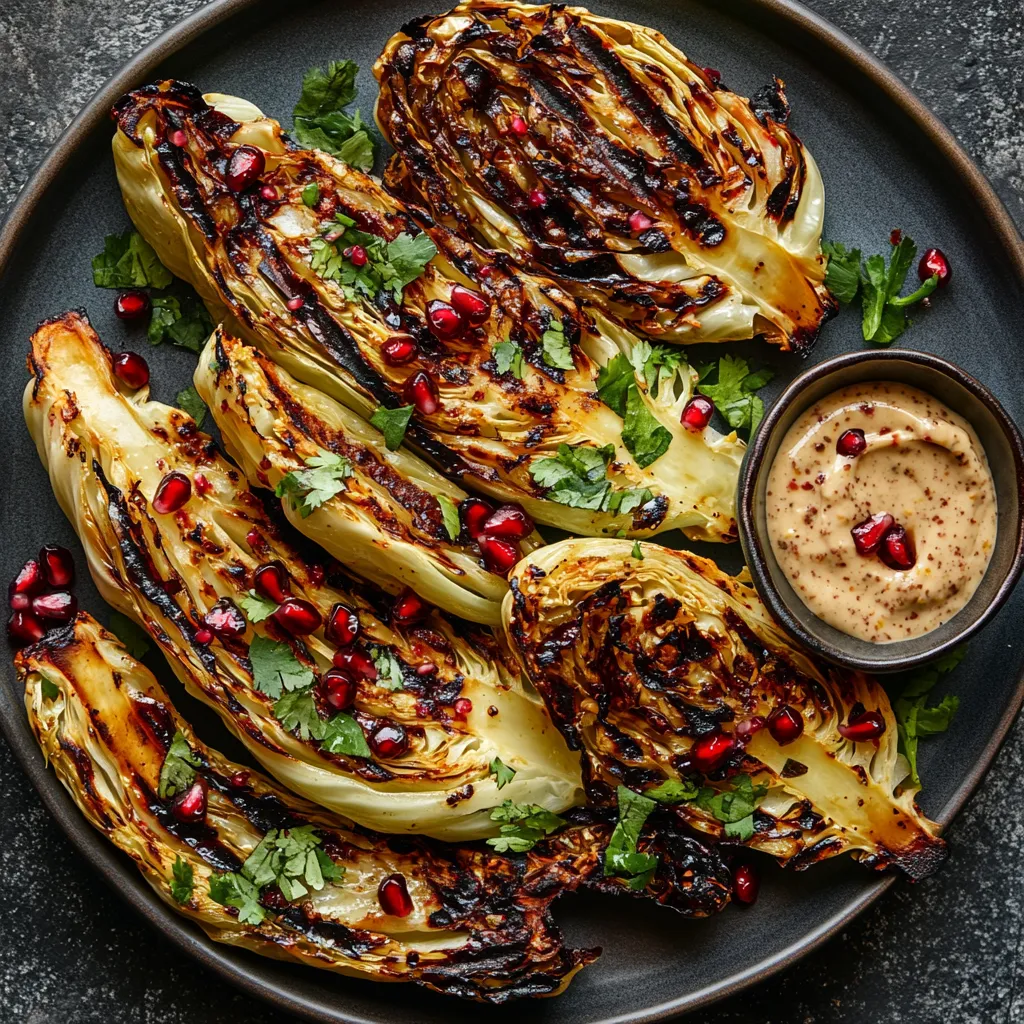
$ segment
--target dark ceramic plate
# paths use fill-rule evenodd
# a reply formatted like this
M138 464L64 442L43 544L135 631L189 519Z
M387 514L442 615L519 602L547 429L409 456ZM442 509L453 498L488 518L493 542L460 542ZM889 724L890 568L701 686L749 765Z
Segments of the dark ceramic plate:
M827 236L877 252L899 225L920 243L940 245L953 261L956 278L931 311L922 315L901 341L958 362L993 390L1016 420L1024 417L1024 351L1020 344L1024 286L1024 250L1011 222L982 177L943 129L892 75L848 39L798 6L778 0L631 0L594 0L595 11L659 27L695 60L721 70L728 85L749 96L775 73L784 78L795 113L793 125L820 163L828 191ZM109 106L123 91L160 75L183 77L210 91L233 92L288 120L305 68L342 56L361 64L362 111L369 116L375 89L369 69L388 35L411 17L435 10L418 0L336 1L320 4L216 0L142 52L88 104L22 194L0 237L3 374L0 448L5 455L0 506L0 578L7 579L43 540L79 547L51 494L19 414L27 339L38 320L72 307L85 307L108 346L144 348L153 369L156 397L170 401L191 375L193 356L170 348L154 350L112 316L112 293L93 289L88 263L107 233L127 226L109 157ZM27 773L76 846L136 909L202 963L278 1007L321 1021L348 1022L520 1020L525 1013L538 1022L655 1021L711 1001L775 972L828 937L881 893L889 884L843 859L799 875L768 870L760 903L750 912L729 911L708 922L688 923L667 911L622 900L572 897L557 908L572 943L604 946L605 954L558 999L499 1010L445 1000L405 986L374 985L275 963L212 942L157 901L131 865L87 825L43 763L26 725L20 693L9 669L0 685L0 721ZM1010 639L1024 612L1023 589L973 643L967 659L949 682L966 709L947 734L922 745L923 805L932 816L947 823L979 782L1021 704L1024 649ZM810 361L862 348L856 315L845 313L827 327ZM775 394L806 365L754 343L735 347L776 367ZM207 740L235 754L222 729L182 694L179 705ZM84 580L77 589L84 606L106 620L108 610ZM727 569L739 568L736 546L711 551ZM182 693L161 664L152 664L176 696Z

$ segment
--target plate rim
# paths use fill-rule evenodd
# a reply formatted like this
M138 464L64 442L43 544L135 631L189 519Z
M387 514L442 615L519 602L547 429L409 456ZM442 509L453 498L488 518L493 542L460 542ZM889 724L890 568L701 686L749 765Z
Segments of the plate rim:
M371 1019L341 1008L329 1009L263 976L233 947L213 942L201 929L169 909L106 839L93 829L45 763L17 696L17 680L0 689L0 730L43 803L75 848L127 904L180 950L253 997L308 1020L334 1024L377 1024ZM997 236L1011 264L1007 271L1024 285L1024 240L992 185L948 129L899 76L845 32L795 0L727 0L728 13L760 23L773 22L794 31L787 44L803 53L808 43L826 47L840 62L829 76L848 89L844 76L858 77L878 90L880 96L914 124L938 151L945 170L961 180L968 195ZM147 77L155 68L218 25L248 9L268 4L273 0L214 0L172 25L126 61L92 95L48 151L16 197L0 226L0 280L4 277L37 208L79 150L104 123L115 100ZM595 1024L648 1024L707 1006L772 977L822 945L871 905L897 879L893 874L880 877L834 915L780 951L710 985L652 1006L591 1022ZM1024 702L1024 674L976 763L934 818L945 830L980 783L1002 746ZM9 683L15 677L9 664L4 670ZM699 0L701 4L719 6L714 0Z

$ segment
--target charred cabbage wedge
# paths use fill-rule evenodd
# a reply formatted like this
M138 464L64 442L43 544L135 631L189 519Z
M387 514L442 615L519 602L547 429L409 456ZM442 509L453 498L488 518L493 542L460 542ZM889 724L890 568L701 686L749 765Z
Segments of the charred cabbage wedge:
M499 831L489 812L506 798L558 812L580 801L579 769L535 695L527 694L505 664L506 651L489 633L436 612L408 626L386 626L393 600L372 585L348 576L337 565L324 570L287 542L233 467L185 413L149 400L145 389L128 396L119 392L109 356L81 314L69 314L41 326L33 339L24 414L59 501L83 543L93 578L105 600L146 627L188 690L213 707L258 760L291 789L368 827L390 832L418 832L448 839L477 838ZM353 614L356 636L346 647L329 638L323 626L300 638L281 627L276 608L254 591L254 571L276 561L287 567L286 587L328 624L338 605ZM164 475L180 472L193 481L190 499L178 511L162 514L153 508L153 497ZM338 710L325 674L333 662L355 698ZM222 621L241 618L241 632L206 635L215 605ZM491 765L496 757L516 772L499 793ZM454 707L460 698L472 703L462 718Z
M751 846L801 867L845 850L878 870L893 865L919 878L940 864L945 850L936 825L919 813L897 745L897 728L886 694L873 678L817 663L791 646L747 584L721 573L712 561L647 543L634 558L632 544L613 540L567 540L535 552L515 567L504 609L507 633L571 748L582 751L585 782L592 802L610 801L612 789L621 784L643 794L665 785L676 792L676 813L694 828ZM877 742L845 740L838 728L866 710L880 713L887 727ZM773 713L799 719L782 744L774 738Z
M418 221L374 180L317 150L300 150L251 105L228 97L202 97L193 87L166 81L127 95L117 104L113 159L130 217L170 270L195 286L226 331L256 345L296 379L317 388L367 418L381 407L412 414L406 439L450 476L503 502L520 503L536 521L584 534L625 532L642 536L677 527L696 540L734 537L734 492L743 446L734 435L687 431L678 422L695 377L680 357L666 359L596 310L592 319L554 280L523 271L426 220ZM632 357L637 379L619 414L597 397L600 372L618 357ZM240 151L248 167L262 168L257 177L232 174L232 160Z
M16 671L24 686L29 722L45 756L89 822L132 859L161 900L200 926L212 939L268 956L376 981L411 981L444 993L498 1004L519 996L557 995L597 951L566 948L549 912L554 897L582 880L577 868L593 867L600 844L588 828L563 835L559 851L533 852L513 861L486 850L449 847L411 836L397 853L386 838L361 831L200 743L148 670L132 658L115 638L84 613L62 630L16 656ZM205 817L185 824L174 815L171 801L160 797L168 754L188 759L188 774L207 786ZM300 870L301 895L289 902L275 884L253 885L254 863L287 840L316 860ZM377 897L380 884L399 874L413 906L404 918L386 913Z
M654 336L676 342L725 341L761 335L784 348L806 352L835 305L824 285L824 263L819 247L824 208L823 182L811 156L788 127L789 107L777 78L750 101L721 86L717 74L694 63L656 31L561 5L539 6L481 0L408 24L389 40L374 69L381 87L376 114L380 126L397 151L384 180L394 192L426 207L440 221L553 276L588 303Z

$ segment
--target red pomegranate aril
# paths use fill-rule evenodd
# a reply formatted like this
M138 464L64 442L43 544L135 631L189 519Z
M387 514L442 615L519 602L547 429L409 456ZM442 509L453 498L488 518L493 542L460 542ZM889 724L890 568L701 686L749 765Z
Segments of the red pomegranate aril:
M160 514L170 514L177 511L187 503L191 497L192 483L188 476L178 471L172 471L164 476L159 484L152 503L153 509Z
M748 906L754 904L758 898L760 882L759 876L755 868L748 864L740 864L734 869L733 876L735 897L738 902Z
M138 319L146 315L151 307L149 296L144 292L137 290L129 290L119 293L115 301L115 314L120 319L128 321Z
M320 627L322 620L321 615L311 603L302 599L290 597L281 603L272 616L276 622L293 635L305 635L310 634Z
M714 409L713 403L704 395L695 395L685 406L681 415L681 422L684 427L695 432L703 431L710 422Z
M529 132L529 127L526 120L520 114L515 114L511 119L509 126L511 133L519 137L524 137Z
M14 611L22 611L31 607L32 599L27 593L9 593L9 608Z
M766 721L764 717L760 716L754 716L750 718L742 720L736 725L735 732L736 736L741 739L747 739L755 734L765 727Z
M724 763L735 747L735 743L732 738L721 732L716 731L702 736L695 740L689 752L691 761L695 769L703 773L712 771Z
M864 430L854 428L845 431L840 435L836 443L836 450L839 455L853 459L863 453L867 446Z
M903 526L896 524L884 536L878 551L878 556L885 565L895 570L904 571L911 569L916 564L916 554L913 543Z
M245 633L247 626L246 619L241 611L230 598L224 597L219 600L207 611L202 620L204 625L216 635L222 637L236 637Z
M769 732L779 745L785 745L794 741L801 735L804 729L804 720L797 710L788 705L784 706L772 712L767 721Z
M840 724L837 729L844 738L857 742L875 740L882 736L886 729L886 723L881 713L877 711L866 711L844 724Z
M29 610L15 610L11 615L7 624L8 637L11 644L17 647L21 647L41 640L45 633L45 628L38 618Z
M720 71L711 67L705 67L703 70L705 75L711 83L712 85L717 86L720 84L722 76Z
M356 697L357 685L351 675L338 668L331 668L324 674L319 685L321 697L325 703L335 710L343 711L352 706Z
M356 267L361 267L365 266L368 260L368 255L366 249L358 244L345 251L349 260Z
M39 551L39 561L47 584L52 587L63 588L71 585L75 576L73 556L69 550L61 546L55 545L45 545Z
M258 567L255 571L253 577L253 587L260 596L279 604L285 601L290 591L290 582L287 570L282 562L276 560Z
M71 620L77 612L77 598L68 591L53 591L33 597L31 606L33 612L38 618L62 622L66 622Z
M333 659L334 666L348 672L354 673L357 677L373 681L377 679L378 674L372 660L365 652L355 649L343 649L335 652Z
M429 606L414 592L407 587L396 599L391 610L391 620L394 625L407 625L415 623L423 619L429 611Z
M150 375L148 364L142 356L132 352L121 352L114 356L113 363L113 369L116 376L131 388L138 389L149 383Z
M880 512L857 524L850 530L857 552L864 556L873 555L879 548L885 535L894 523L893 516L887 512Z
M465 323L462 317L452 305L444 301L435 299L429 302L426 309L427 318L431 331L440 339L451 339L461 334L465 328Z
M950 263L944 253L940 249L932 247L926 250L919 263L918 270L918 276L923 282L933 276L938 276L938 287L945 287L950 281L952 274Z
M289 311L295 312L301 309L305 302L305 298L302 296L294 296L286 301L286 306Z
M263 172L265 168L265 158L263 153L254 147L243 145L234 150L228 163L226 178L226 182L230 190L234 192L240 192L252 184Z
M201 473L196 473L193 478L193 485L197 494L203 496L211 492L213 488L213 486L207 477Z
M530 535L534 529L534 524L532 520L522 508L517 505L509 504L500 507L485 521L483 528L483 532L489 535L505 539L520 540Z
M179 148L183 148L187 142L187 137L185 131L178 129L171 132L168 138L171 144Z
M8 593L10 607L22 610L29 606L32 595L43 589L46 584L43 567L40 560L30 559L24 565L9 585Z
M382 880L378 888L378 899L381 907L387 915L403 918L407 917L413 912L413 902L408 890L405 876L399 873L395 873Z
M381 349L383 359L389 365L396 366L403 365L413 360L418 354L418 346L413 338L406 335L392 337L384 343Z
M467 698L458 698L453 704L453 712L457 718L464 719L471 713L473 705L471 700Z
M527 200L530 207L537 209L544 207L547 202L547 195L540 189L533 189L528 194Z
M251 776L248 771L243 770L236 773L229 777L228 782L229 787L238 790L248 788Z
M360 621L356 612L342 603L333 604L325 630L325 636L328 641L340 647L348 646L354 642L360 632Z
M406 397L421 415L431 415L437 411L440 406L437 388L434 382L427 373L421 371L412 376L406 386Z
M279 194L276 188L272 185L262 185L259 191L262 198L269 201L273 201L279 199Z
M459 511L461 521L470 537L476 540L484 531L484 523L494 514L494 509L491 504L481 499L472 497L464 499L460 504Z
M484 534L477 539L485 566L489 571L505 578L511 569L521 558L521 552L517 543L500 537L491 536Z
M171 812L174 818L185 824L196 824L202 822L205 817L207 808L207 794L205 782L197 778L188 789L174 798L171 807Z
M214 636L213 632L206 628L202 628L197 630L194 636L195 642L201 646L206 646L213 642Z
M631 232L639 234L649 229L653 224L653 220L641 211L635 210L628 216L628 224Z
M254 528L248 531L246 535L246 542L251 551L255 552L263 548L264 542L262 537L258 530Z
M490 304L483 296L460 285L456 285L453 289L450 298L451 305L460 316L472 326L477 327L486 322L490 313Z
M395 758L404 755L408 748L408 735L402 724L385 721L377 725L368 738L368 745L375 756L383 758Z

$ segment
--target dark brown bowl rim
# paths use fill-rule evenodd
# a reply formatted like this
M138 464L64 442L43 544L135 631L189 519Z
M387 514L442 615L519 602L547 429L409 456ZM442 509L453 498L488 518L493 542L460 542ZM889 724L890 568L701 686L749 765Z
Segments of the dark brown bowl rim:
M914 350L889 348L868 350L838 355L812 367L791 382L770 409L745 453L737 489L737 516L741 546L757 592L781 626L796 641L826 659L842 666L878 673L905 671L931 661L963 644L989 622L1009 596L1024 570L1024 440L1011 418L989 389L960 366L932 354ZM1014 557L992 599L983 609L945 640L912 655L899 654L904 640L879 646L879 659L864 659L809 632L783 598L768 569L770 544L760 528L754 509L756 493L762 474L770 469L764 456L780 420L811 386L860 363L913 363L944 375L972 395L990 411L1012 450L1018 502L1014 532ZM879 380L887 379L884 368L879 373Z
M163 904L116 850L87 823L44 762L19 701L11 700L13 671L7 664L8 685L0 686L0 728L43 802L78 851L134 910L144 917L180 949L246 993L302 1018L327 1024L373 1024L367 1017L313 1002L260 976L259 963L211 940ZM948 129L896 75L852 38L794 0L729 0L730 11L754 24L770 24L797 51L816 61L827 50L834 78L848 86L869 91L872 105L883 103L923 134L941 162L960 183L963 203L972 203L991 226L1008 263L1008 271L1024 283L1024 241L994 190ZM226 20L267 0L211 0L133 56L96 92L53 146L19 195L0 227L0 276L15 257L34 210L59 183L61 173L76 150L107 122L113 101L148 77L163 62ZM650 1024L704 1007L771 977L828 941L893 885L895 875L879 877L841 910L791 946L716 983L635 1012L590 1022L594 1024ZM1024 678L1020 680L980 758L934 819L947 826L980 782L1001 747L1024 700ZM722 0L699 0L721 10Z

